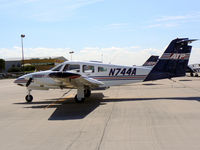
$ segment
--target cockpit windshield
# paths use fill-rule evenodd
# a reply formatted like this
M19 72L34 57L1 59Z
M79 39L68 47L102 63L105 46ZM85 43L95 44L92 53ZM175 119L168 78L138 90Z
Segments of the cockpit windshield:
M60 71L61 67L62 69L63 64L60 64L51 69L53 71Z

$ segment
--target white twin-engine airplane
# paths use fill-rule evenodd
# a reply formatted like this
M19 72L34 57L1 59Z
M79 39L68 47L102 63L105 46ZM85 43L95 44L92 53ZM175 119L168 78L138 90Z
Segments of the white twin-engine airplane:
M156 64L152 67L140 66L125 66L106 64L94 62L83 62L67 61L55 67L50 70L32 73L24 75L15 80L14 83L15 83L21 86L25 86L28 90L28 94L25 98L27 102L31 102L33 100L33 96L30 94L31 90L37 90L60 89L77 89L77 93L74 100L78 103L84 102L85 98L90 96L92 90L105 89L109 88L111 86L148 81L177 77L185 76L185 74L189 59L192 47L188 44L196 40L195 39L181 38L177 38L172 41L167 48Z

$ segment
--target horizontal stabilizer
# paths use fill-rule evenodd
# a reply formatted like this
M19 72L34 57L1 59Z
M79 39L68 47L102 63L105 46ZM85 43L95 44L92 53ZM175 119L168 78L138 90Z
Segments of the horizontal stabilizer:
M192 43L193 41L197 41L199 39L191 39L185 38L179 41L176 42L178 43Z
M147 61L142 65L144 66L153 66L157 63L159 56L157 56L153 55L149 57Z

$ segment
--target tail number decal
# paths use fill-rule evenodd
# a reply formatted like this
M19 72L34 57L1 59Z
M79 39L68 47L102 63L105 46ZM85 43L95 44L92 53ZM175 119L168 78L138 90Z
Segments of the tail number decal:
M109 76L122 76L120 75L126 76L124 75L135 76L136 74L136 68L111 68L109 74Z

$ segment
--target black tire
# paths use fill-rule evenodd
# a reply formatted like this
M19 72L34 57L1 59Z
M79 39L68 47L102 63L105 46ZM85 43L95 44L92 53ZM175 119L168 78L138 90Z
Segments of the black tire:
M87 89L85 92L85 97L90 97L91 95L91 90Z
M190 75L192 78L194 76L192 72L191 71Z
M195 77L198 77L198 73L195 73Z
M25 98L28 103L32 102L33 98L33 96L31 95L27 95Z
M85 98L81 98L81 100L78 100L77 96L76 94L75 98L74 98L76 103L83 103L85 100Z

